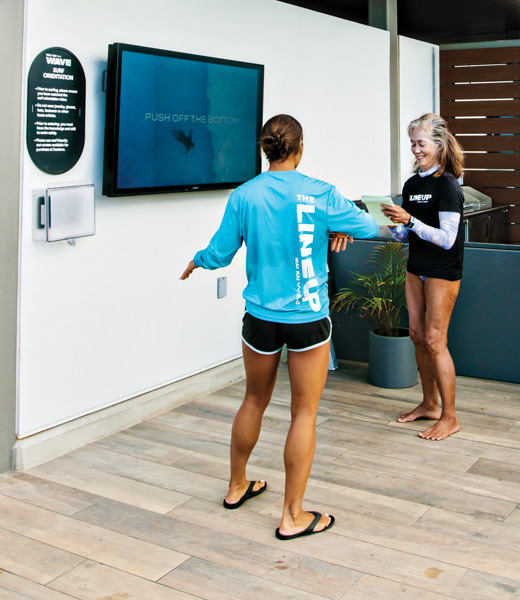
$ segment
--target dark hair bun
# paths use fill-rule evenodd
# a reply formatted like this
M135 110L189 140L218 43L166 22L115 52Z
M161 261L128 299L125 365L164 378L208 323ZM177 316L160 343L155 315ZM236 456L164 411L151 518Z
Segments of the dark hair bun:
M274 160L284 160L288 157L287 146L285 138L285 134L278 132L272 132L262 136L261 141L261 145L267 158L271 162Z
M269 162L280 161L284 161L294 153L298 151L303 134L301 126L292 116L282 114L269 119L263 127L260 142L261 147L265 154Z

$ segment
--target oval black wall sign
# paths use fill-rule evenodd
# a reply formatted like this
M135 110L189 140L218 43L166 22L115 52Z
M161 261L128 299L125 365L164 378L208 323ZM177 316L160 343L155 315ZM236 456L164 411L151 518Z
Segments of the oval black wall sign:
M71 169L79 159L83 150L85 138L85 75L82 67L75 55L65 49L56 47L44 50L34 59L28 75L27 124L27 144L29 153L35 165L44 172L51 174L61 174Z

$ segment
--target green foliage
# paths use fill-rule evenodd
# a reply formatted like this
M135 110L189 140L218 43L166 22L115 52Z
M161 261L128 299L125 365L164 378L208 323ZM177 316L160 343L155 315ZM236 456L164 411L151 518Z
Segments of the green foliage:
M400 242L388 242L375 248L371 253L368 263L373 264L376 268L373 273L368 275L356 273L352 273L352 279L335 296L332 303L332 310L355 310L376 329L377 333L384 336L397 337L400 324L402 308L406 306L405 284L406 274L407 252Z

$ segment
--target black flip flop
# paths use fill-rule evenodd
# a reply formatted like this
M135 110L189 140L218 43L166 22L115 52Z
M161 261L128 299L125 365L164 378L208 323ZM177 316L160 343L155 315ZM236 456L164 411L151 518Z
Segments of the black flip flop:
M323 515L321 513L314 511L309 511L310 513L315 515L315 517L311 524L304 530L300 532L295 534L285 535L280 533L279 528L277 528L275 532L276 536L279 540L288 540L296 538L313 534L320 533L329 529L334 525L335 519L332 515L328 515L330 519L330 523L322 529L315 531L314 529L320 520Z
M253 491L254 486L258 481L251 481L249 486L247 490L240 500L235 503L228 503L224 498L223 505L226 509L236 509L240 507L244 502L253 497L257 496L265 491L267 487L267 483L264 482L263 488L262 486L258 491Z

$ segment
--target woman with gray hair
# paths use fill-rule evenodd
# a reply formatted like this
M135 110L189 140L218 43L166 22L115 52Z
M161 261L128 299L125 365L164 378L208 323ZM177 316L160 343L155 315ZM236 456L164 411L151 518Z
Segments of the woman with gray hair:
M462 174L464 157L462 149L455 138L449 131L446 123L439 115L428 113L411 122L408 129L414 161L414 174L404 185L402 206L382 206L384 212L396 225L389 228L395 240L409 240L409 256L406 278L406 293L410 325L410 335L415 347L423 392L423 400L415 409L398 417L398 422L404 423L422 419L432 419L438 422L418 435L424 439L441 440L459 431L460 427L455 408L455 368L447 346L447 332L454 305L459 292L463 266L464 226L462 218L464 197L458 181Z

